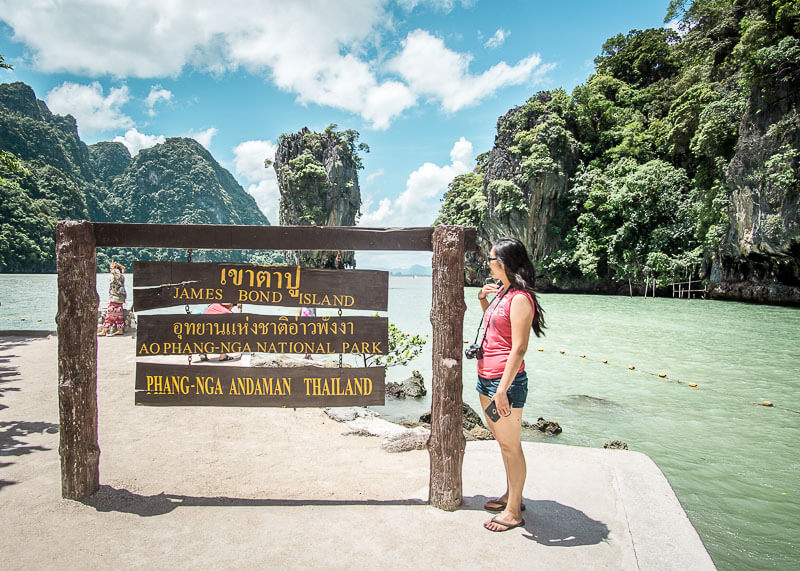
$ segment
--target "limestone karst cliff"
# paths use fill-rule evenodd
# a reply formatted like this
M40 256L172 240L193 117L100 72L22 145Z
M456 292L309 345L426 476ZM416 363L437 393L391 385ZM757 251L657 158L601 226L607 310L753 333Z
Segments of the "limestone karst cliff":
M336 131L334 124L321 133L315 133L304 127L300 132L281 136L273 165L277 176L280 192L279 220L282 225L354 226L360 212L361 198L357 172L361 167L358 151L369 151L365 144L357 144L358 136L356 131ZM327 268L335 267L337 251L289 251L286 256L290 262L310 267ZM342 252L344 266L355 267L355 260L353 251Z
M800 173L800 10L786 2L711 0L688 7L673 3L668 18L679 18L681 33L668 28L635 30L609 38L595 62L597 71L569 94L561 89L538 93L498 119L494 148L479 157L474 172L454 178L447 191L438 222L477 225L479 242L484 252L495 238L508 234L522 239L535 258L540 290L606 293L638 293L655 280L660 295L671 295L671 283L692 279L705 285L713 298L800 305ZM467 256L466 283L477 286L488 273L482 254Z
M268 225L268 221L254 200L205 148L193 139L171 138L164 143L141 151L133 158L122 143L100 142L87 147L79 137L77 124L73 116L54 115L27 84L0 84L0 148L20 167L10 172L0 163L0 272L55 272L54 227L58 219L86 219L94 221ZM106 267L111 256L129 267L134 259L173 259L184 256L183 252L147 249L99 249L98 267ZM282 262L282 257L270 252L221 251L196 253L194 259L260 262Z

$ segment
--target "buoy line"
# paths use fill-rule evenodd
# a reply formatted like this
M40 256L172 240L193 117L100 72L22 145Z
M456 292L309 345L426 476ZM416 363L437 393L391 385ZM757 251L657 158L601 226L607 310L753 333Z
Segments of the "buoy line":
M752 405L760 406L782 410L800 415L800 411L774 404L772 401L768 401L754 402L742 396L706 386L701 387L695 382L691 382L668 376L666 372L655 372L637 369L635 365L628 365L627 369L641 374L648 375L673 383L687 386L692 389L709 391L732 398L744 401ZM588 357L583 353L572 353L568 352L564 349L559 349L559 354L563 356L574 357L602 364L608 366L608 359L603 359L599 360ZM538 347L536 352L544 353L545 351L543 347Z

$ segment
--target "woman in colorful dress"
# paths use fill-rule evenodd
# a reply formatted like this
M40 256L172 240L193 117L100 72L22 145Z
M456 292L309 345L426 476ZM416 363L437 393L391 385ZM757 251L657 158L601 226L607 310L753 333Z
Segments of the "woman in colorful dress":
M106 315L99 335L104 336L108 334L109 330L113 330L111 335L122 335L124 332L124 313L123 306L127 296L125 285L124 267L114 260L110 265L111 281L109 287L109 302L107 308Z

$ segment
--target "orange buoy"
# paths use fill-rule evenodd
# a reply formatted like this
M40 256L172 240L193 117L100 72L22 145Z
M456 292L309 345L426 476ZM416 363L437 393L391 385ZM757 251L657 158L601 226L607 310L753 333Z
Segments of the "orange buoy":
M538 348L537 349L538 352L543 352L544 350L544 348L540 347Z
M580 358L584 358L586 357L585 354L581 354L580 357Z
M662 372L657 375L662 378L663 378L667 376L667 374L663 372Z
M774 406L772 402L768 401L764 401L760 404L763 406L768 407L772 407Z
M629 365L628 368L630 370L635 370L635 366L631 365Z
M689 383L688 386L693 388L696 387L697 387L697 383Z
M608 362L608 361L604 359L600 361L604 364L607 364Z
M561 354L565 354L565 350L561 350L559 351Z

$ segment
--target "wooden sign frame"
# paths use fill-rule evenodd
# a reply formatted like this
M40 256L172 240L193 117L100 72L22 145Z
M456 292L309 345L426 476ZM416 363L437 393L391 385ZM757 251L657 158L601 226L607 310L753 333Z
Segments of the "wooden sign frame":
M58 310L57 314L59 422L62 497L77 500L86 498L99 490L99 462L97 392L97 339L95 334L98 302L96 287L96 247L135 247L291 250L360 250L433 251L433 293L431 320L433 328L433 363L431 435L427 444L431 460L428 503L443 510L455 510L462 502L462 467L465 444L462 428L462 358L463 318L466 308L464 297L464 252L476 250L476 229L457 226L443 226L420 228L289 227L93 223L88 221L58 221L56 228L56 252L58 279Z

